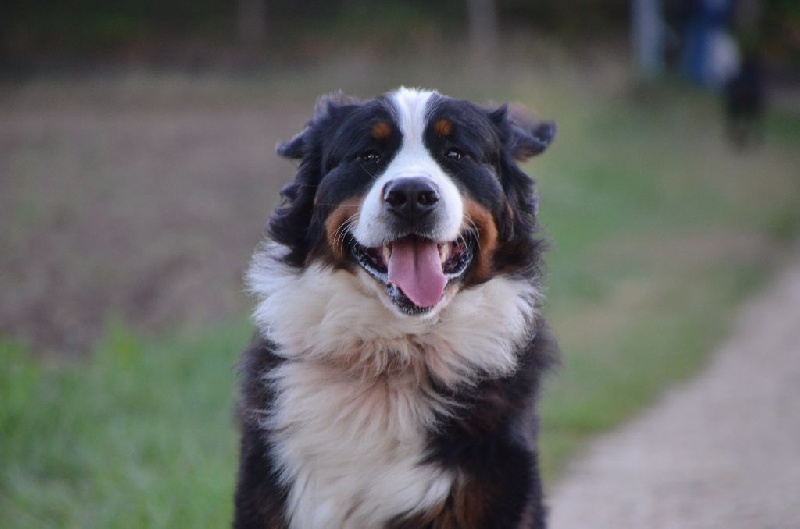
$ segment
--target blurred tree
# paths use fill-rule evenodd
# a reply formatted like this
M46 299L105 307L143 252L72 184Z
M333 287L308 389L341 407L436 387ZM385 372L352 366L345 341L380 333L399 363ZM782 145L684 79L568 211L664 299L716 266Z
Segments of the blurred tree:
M662 8L660 0L631 0L632 41L634 52L635 61L640 74L643 78L653 78L662 73L664 66L664 23L662 17Z
M472 57L476 67L485 71L489 69L496 59L498 36L496 6L494 0L467 0L469 35Z
M664 59L666 35L661 21L669 18L676 29L670 43L674 56L690 46L685 37L690 13L682 13L697 0L447 0L239 0L9 0L0 0L0 70L7 65L74 64L96 59L110 61L175 58L176 66L187 56L186 50L206 49L195 55L209 62L229 60L236 52L235 42L250 51L259 50L261 57L317 59L335 49L338 44L376 50L393 50L398 46L416 45L421 49L434 40L469 39L475 64L491 65L496 62L503 30L519 34L537 32L559 40L618 42L619 37L630 34L643 71L658 71ZM748 30L748 45L762 49L771 68L777 65L800 67L800 0L734 0L744 6L743 13L760 12L759 16L743 15L743 20L758 20L757 29Z
M237 0L236 13L236 24L237 38L240 43L246 46L257 47L263 46L266 42L267 38L267 11L266 0Z

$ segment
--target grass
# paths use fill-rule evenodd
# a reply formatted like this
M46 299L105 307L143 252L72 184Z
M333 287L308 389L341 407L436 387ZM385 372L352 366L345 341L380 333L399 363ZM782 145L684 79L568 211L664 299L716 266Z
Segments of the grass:
M527 168L540 183L543 222L554 247L548 258L548 314L563 347L564 367L547 381L543 403L542 459L549 483L587 440L637 413L667 387L697 371L733 321L736 305L767 276L782 245L796 237L800 223L800 182L794 177L800 162L800 119L779 115L770 117L762 149L733 154L722 139L715 100L679 87L656 87L648 97L621 89L594 90L594 82L568 71L534 79L518 76L510 81L508 97L543 109L560 122L559 138L550 152ZM229 524L236 455L236 436L233 424L236 356L249 338L249 325L238 322L184 336L148 340L130 332L124 323L112 324L90 358L75 362L35 359L22 347L5 340L0 347L0 527L219 527Z
M22 349L6 342L0 346L2 401L0 419L3 437L0 447L0 524L4 527L223 527L229 524L236 449L233 422L234 369L236 354L250 331L242 324L225 327L193 337L150 343L134 336L121 326L114 324L88 364L40 365Z

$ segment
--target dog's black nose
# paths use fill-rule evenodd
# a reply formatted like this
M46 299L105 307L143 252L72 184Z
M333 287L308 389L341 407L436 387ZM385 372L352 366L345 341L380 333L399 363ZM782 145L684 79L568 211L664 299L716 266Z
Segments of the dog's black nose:
M400 217L409 220L422 217L433 212L439 200L439 192L437 186L427 177L408 177L390 181L385 185L383 197L389 211Z

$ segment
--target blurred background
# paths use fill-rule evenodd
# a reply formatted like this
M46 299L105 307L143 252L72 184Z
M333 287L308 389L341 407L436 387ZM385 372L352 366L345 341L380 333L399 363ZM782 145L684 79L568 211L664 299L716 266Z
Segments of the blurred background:
M543 457L549 483L589 437L620 424L674 382L696 372L731 325L736 305L768 276L800 232L800 8L795 0L324 0L59 0L6 0L0 12L0 527L217 527L228 523L235 465L235 362L251 331L241 278L282 185L293 177L294 167L274 154L274 144L301 131L319 94L340 90L366 99L400 85L425 87L490 105L514 100L559 124L559 136L549 152L524 167L538 182L544 231L553 244L548 257L548 313L564 348L564 368L548 382L545 395Z

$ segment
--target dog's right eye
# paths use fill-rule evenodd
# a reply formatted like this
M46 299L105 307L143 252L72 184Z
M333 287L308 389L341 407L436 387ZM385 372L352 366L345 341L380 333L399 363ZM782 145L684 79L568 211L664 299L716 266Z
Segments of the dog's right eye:
M358 155L358 160L362 162L373 163L380 161L381 155L377 151L373 150L368 150Z
M464 157L464 153L460 149L454 148L450 148L445 151L444 156L446 158L453 161L460 161Z

